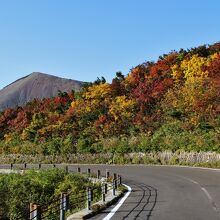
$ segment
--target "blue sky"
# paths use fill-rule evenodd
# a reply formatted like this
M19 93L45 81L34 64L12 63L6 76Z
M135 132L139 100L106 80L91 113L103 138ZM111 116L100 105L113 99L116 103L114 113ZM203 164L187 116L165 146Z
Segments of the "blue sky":
M98 76L103 76L110 82L118 70L127 74L131 68L147 60L156 60L159 55L183 48L189 48L203 44L210 44L220 41L220 0L214 0L102 0L0 0L0 88L23 76L36 71L43 72L63 77L86 81L94 81Z

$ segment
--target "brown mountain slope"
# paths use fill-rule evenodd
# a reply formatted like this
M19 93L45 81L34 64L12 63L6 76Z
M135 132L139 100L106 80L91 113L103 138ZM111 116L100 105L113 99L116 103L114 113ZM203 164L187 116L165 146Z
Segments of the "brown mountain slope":
M68 92L72 90L76 90L76 91L80 89L83 83L79 81L68 79L61 78L54 76L37 72L33 73L20 79L19 79L0 90L0 110L10 107L22 106L29 101L33 100L35 97L40 99L48 97L52 97L57 95L59 90L64 92Z

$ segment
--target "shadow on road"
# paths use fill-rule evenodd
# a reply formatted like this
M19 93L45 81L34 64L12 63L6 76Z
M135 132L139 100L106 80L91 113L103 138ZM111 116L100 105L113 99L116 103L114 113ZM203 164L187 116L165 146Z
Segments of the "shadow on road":
M132 190L131 194L129 196L125 201L123 204L111 219L112 220L150 220L153 213L153 211L157 203L158 194L157 189L151 186L141 183L133 182L129 181L128 185L131 186ZM107 214L112 211L107 209L107 210L102 211L102 214ZM96 216L95 216L91 219L97 220L101 219L100 217Z
M157 189L151 186L142 183L138 184L133 182L132 187L134 189L131 194L127 200L123 205L125 207L131 207L131 209L127 210L128 211L124 210L121 211L125 214L122 218L123 220L128 219L144 219L149 220L156 205L157 201L157 195L158 197Z

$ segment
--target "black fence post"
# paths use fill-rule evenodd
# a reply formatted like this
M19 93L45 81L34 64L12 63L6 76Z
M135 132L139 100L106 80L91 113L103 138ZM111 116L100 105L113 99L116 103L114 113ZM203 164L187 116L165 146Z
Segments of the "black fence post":
M97 179L100 179L101 173L101 171L99 169L97 172Z
M107 169L106 171L106 179L108 179L110 175L109 171Z
M105 184L103 184L102 187L102 201L105 202Z
M93 193L93 189L91 187L91 201L93 202L94 197Z
M66 192L65 194L64 201L65 206L65 210L66 212L69 208L69 196Z
M115 172L113 175L113 179L115 182L115 189L117 189L117 174Z
M112 195L115 196L115 180L113 180L112 183Z
M41 169L41 163L39 163L38 168Z
M78 173L82 172L81 171L80 167L77 168Z
M60 202L60 220L65 220L65 213L68 209L69 205L69 197L67 193L61 193Z
M24 165L24 171L27 167L27 164L25 162Z
M87 209L90 210L91 210L92 194L91 189L89 186L87 189Z
M63 207L64 203L63 205L63 200L64 196L62 192L61 194L60 201L60 220L65 220L65 212Z
M104 183L104 192L106 195L108 191L108 187L107 183Z
M119 185L122 185L122 178L119 174L118 179L119 177Z
M89 168L88 167L87 173L90 178L91 173L91 169Z
M13 167L13 163L10 164L10 168L12 171Z

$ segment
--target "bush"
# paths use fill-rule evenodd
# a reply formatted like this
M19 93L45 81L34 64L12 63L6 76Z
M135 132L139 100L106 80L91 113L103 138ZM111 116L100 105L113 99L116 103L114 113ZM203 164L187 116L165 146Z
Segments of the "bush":
M71 190L73 194L77 195L79 191L85 190L86 186L91 185L87 179L77 174L66 174L64 170L54 169L49 170L33 171L27 171L22 175L17 173L9 174L0 174L0 192L3 210L3 218L8 219L14 220L20 218L27 219L29 214L29 203L33 202L38 204L45 208L51 205L53 200L59 200L61 192L67 192Z

